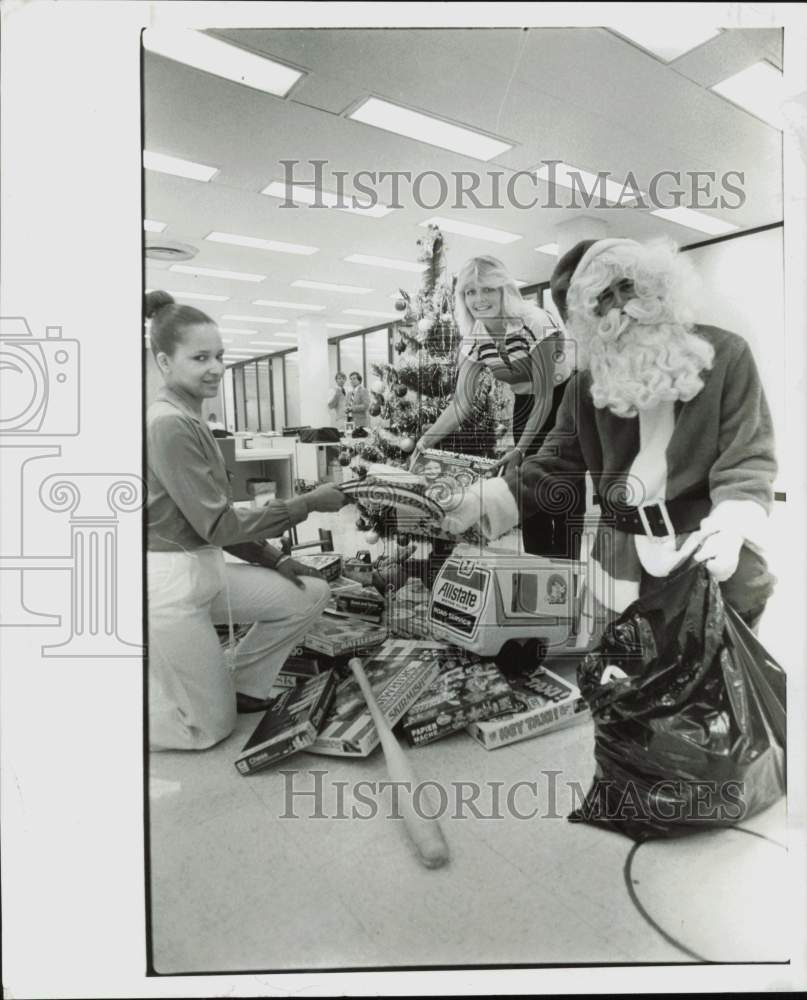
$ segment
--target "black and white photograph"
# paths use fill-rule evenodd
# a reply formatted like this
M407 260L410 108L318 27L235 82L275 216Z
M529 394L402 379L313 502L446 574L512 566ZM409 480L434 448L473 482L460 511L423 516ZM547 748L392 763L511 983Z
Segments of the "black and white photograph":
M807 18L801 5L705 4L97 4L45 2L4 7L3 267L0 454L3 464L2 601L4 986L10 996L188 996L794 991L805 987L804 371Z

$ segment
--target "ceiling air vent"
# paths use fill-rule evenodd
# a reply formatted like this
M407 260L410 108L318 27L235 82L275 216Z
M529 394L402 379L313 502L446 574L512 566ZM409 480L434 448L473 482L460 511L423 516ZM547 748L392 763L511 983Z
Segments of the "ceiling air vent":
M147 258L173 262L193 259L197 255L198 249L191 245L159 238L147 239L145 253Z

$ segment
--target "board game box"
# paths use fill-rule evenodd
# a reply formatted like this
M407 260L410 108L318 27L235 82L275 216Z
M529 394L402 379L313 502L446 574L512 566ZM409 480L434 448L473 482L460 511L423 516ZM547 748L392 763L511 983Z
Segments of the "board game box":
M323 672L318 659L310 654L306 655L302 652L289 656L281 668L273 683L273 688L282 689L296 686Z
M492 474L499 464L495 459L432 449L425 449L419 453L411 471L423 477L427 485L426 495L429 496L433 488L438 487L434 492L434 497L439 503L443 493L461 491L481 477Z
M390 639L372 657L365 660L363 665L379 706L392 727L398 722L407 710L431 684L439 673L439 657L447 648L439 644ZM335 756L365 757L379 744L379 737L360 689L354 677L350 676L341 681L322 729L308 750L313 753Z
M361 587L357 585L355 589L346 588L338 591L334 598L335 610L339 613L375 623L381 623L385 607L384 597L373 587Z
M471 722L484 720L500 715L517 711L521 707L507 680L493 661L486 661L462 651L449 649L439 655L440 673L431 686L406 713L402 722L402 729L410 745L416 746L432 742L464 728Z
M523 678L509 682L514 695L520 704L521 711L484 721L473 721L466 727L466 731L488 750L537 736L554 729L584 721L590 717L589 710L576 685L543 667L538 667Z
M308 650L334 658L373 650L382 644L388 635L386 629L368 622L351 619L334 618L325 616L314 623L303 639L303 646Z
M283 692L275 698L235 761L236 768L243 775L252 774L310 745L322 724L334 696L337 685L336 675L332 671L328 671Z
M330 582L339 578L342 573L342 555L335 553L315 553L313 554L294 554L293 558L297 561L318 570L326 581Z

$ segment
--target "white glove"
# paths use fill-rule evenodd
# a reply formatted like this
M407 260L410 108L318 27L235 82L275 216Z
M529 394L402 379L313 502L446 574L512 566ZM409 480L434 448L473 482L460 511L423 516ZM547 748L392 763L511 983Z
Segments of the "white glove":
M717 582L723 582L727 580L736 572L740 553L744 540L743 536L734 530L725 529L715 531L707 536L693 557L695 561L706 564L707 569Z
M459 495L441 523L441 529L450 534L459 535L474 525L479 523L482 517L481 498L478 491L472 486Z

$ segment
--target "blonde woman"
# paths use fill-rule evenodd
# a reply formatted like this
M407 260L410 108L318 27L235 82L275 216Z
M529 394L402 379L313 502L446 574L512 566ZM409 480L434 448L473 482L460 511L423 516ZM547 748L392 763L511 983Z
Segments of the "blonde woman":
M501 459L506 472L519 466L552 412L555 392L571 373L563 369L562 341L554 323L547 313L522 297L514 280L503 263L494 257L482 256L469 259L459 272L455 293L455 316L462 339L459 350L456 392L451 404L417 443L415 455L425 447L435 447L449 435L468 425L473 418L474 401L486 379L491 378L508 386L514 397L513 430L514 446Z
M535 304L522 298L515 281L501 261L491 255L468 259L459 272L455 292L455 316L462 339L459 350L456 390L452 402L417 443L410 468L424 448L433 448L462 428L462 435L471 438L475 401L491 379L504 384L513 397L512 430L514 445L502 458L500 464L505 474L515 472L527 455L536 451L551 428L571 371L563 339L551 317ZM524 535L528 550L558 555L565 547L565 521L547 516ZM492 453L492 439L486 447Z

